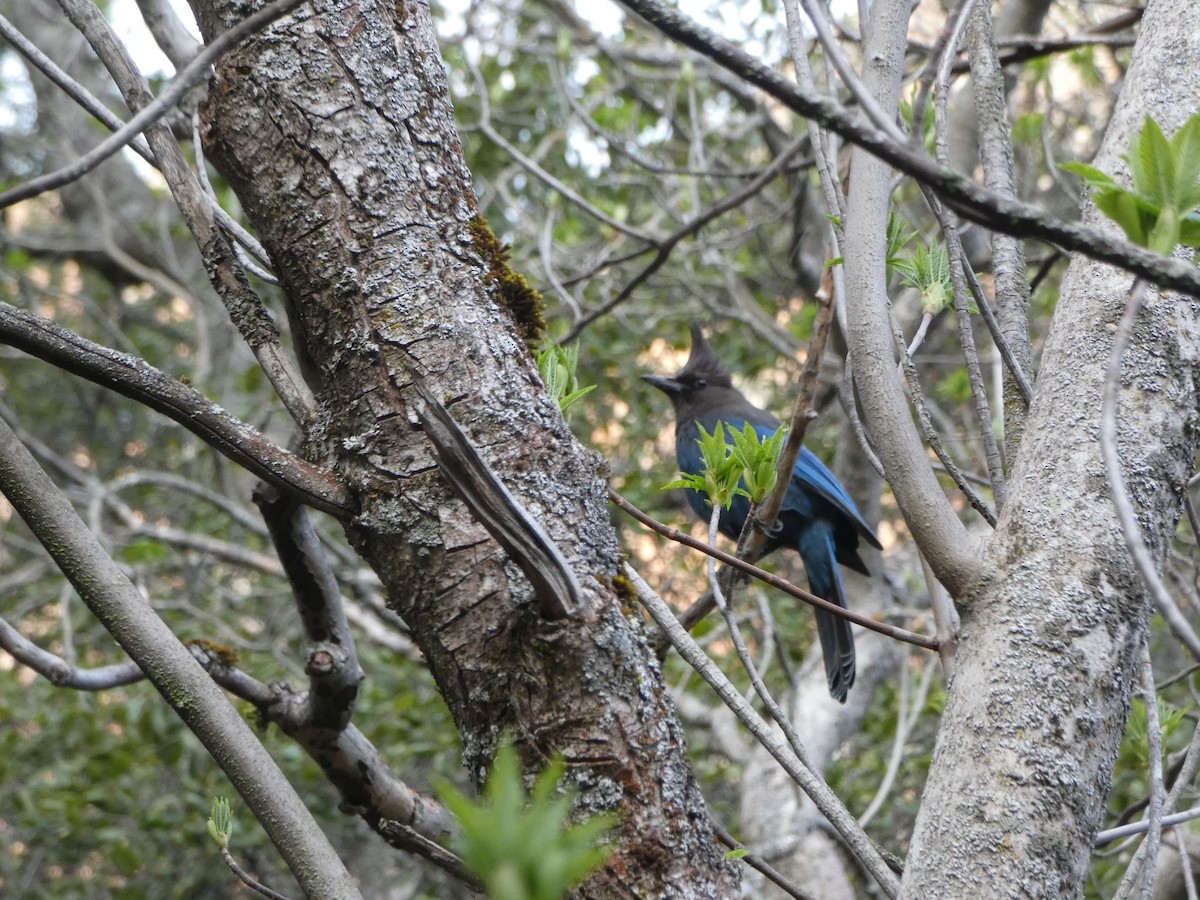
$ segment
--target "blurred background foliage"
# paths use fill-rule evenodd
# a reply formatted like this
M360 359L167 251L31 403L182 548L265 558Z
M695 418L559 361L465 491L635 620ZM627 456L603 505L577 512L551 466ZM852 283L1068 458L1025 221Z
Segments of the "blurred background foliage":
M599 0L482 0L435 5L463 140L483 213L546 299L550 341L579 341L578 380L598 388L572 408L572 428L608 460L613 487L662 521L696 530L678 492L659 491L675 476L669 408L638 374L675 372L687 357L687 323L705 323L718 350L755 402L787 417L816 308L812 299L830 255L804 123ZM227 646L254 677L302 682L304 650L288 590L249 495L253 480L182 429L130 401L0 346L0 414L20 430L98 535L180 636ZM218 769L145 683L91 695L57 689L0 653L0 894L8 898L225 897L237 891L204 833L211 796L231 793ZM177 375L283 444L290 425L211 289L157 175L122 155L79 184L5 211L0 241L0 298ZM376 582L328 521L320 523L350 607L368 680L354 720L404 778L422 790L438 775L463 782L454 727L401 624L385 608ZM1115 39L1008 67L1019 193L1065 216L1076 214L1078 184L1057 170L1058 162L1092 157L1130 53ZM841 749L828 778L855 813L870 805L893 756L900 758L894 781L868 830L891 851L905 854L943 697L926 655L912 655L900 680L876 692L860 733ZM3 617L42 646L86 667L122 658L1 498L0 597ZM9 50L0 46L0 184L7 186L61 164L97 139L98 130ZM387 850L354 816L342 814L319 769L280 734L264 736L373 897L456 896L439 874ZM937 314L917 361L936 427L964 470L985 472L953 317ZM0 11L116 110L121 103L80 39L44 0L0 0ZM687 606L705 587L697 558L623 518L613 520L637 569L674 605ZM770 610L780 642L767 679L779 689L814 637L808 611L760 586L743 587L752 653L764 653L761 610ZM754 4L692 4L693 11L767 64L788 70L781 12L774 0ZM742 759L682 703L697 771L717 813L736 835ZM929 629L920 577L894 506L885 494L881 526L887 575L910 627ZM834 328L807 445L835 467L848 430L840 392L844 341ZM235 856L277 890L294 889L261 831L235 805ZM1029 247L1035 349L1048 328L1064 263L1049 249ZM1039 30L1076 36L1127 11L1119 4L1043 3ZM1110 802L1115 818L1145 797L1145 752L1132 725ZM913 17L910 71L917 71L945 13L927 1ZM915 188L899 183L894 211L927 241L935 232ZM740 686L747 687L717 623L708 621L696 633ZM972 169L970 99L953 102L954 147ZM1120 851L1097 858L1091 892L1108 896L1125 862ZM910 339L922 313L915 293L896 282L891 300ZM666 672L676 690L707 706L714 700L672 655ZM1189 675L1162 692L1194 724L1194 686ZM1194 547L1182 535L1177 555L1185 594L1195 596ZM1164 676L1185 667L1183 656L1165 639L1155 651ZM969 228L965 237L987 282L987 235ZM129 4L101 4L125 24L137 16ZM769 564L803 584L800 566L782 558ZM778 178L759 179L765 168L791 147ZM993 389L1000 369L980 325ZM237 216L236 200L211 171L225 206ZM271 285L254 283L283 320ZM893 748L902 716L910 720L899 748Z

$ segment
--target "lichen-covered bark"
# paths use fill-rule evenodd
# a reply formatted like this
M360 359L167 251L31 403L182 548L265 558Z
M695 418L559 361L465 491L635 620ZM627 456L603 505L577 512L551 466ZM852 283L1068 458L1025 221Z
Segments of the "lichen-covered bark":
M1112 350L1114 327L1126 303L1129 276L1076 257L1067 276L1043 357L1035 399L1011 481L1012 493L986 554L983 578L963 604L956 677L951 687L903 885L903 896L914 898L1072 898L1081 894L1127 714L1149 602L1124 543L1109 494L1098 439L1104 373ZM1161 561L1180 515L1182 494L1197 447L1198 377L1200 373L1200 307L1194 299L1154 294L1141 317L1124 363L1118 423L1123 468L1146 539ZM1200 103L1200 81L1193 62L1200 56L1200 7L1188 0L1160 0L1149 5L1128 76L1097 165L1111 173L1147 113L1172 133Z
M736 893L736 876L712 840L703 804L684 758L683 740L657 670L623 611L613 582L619 555L608 517L602 461L575 441L544 391L523 341L530 328L504 306L493 247L480 238L476 206L457 135L428 7L409 0L394 5L340 0L304 8L223 60L210 87L205 126L209 155L228 177L275 263L290 305L289 315L323 414L307 437L307 451L336 468L361 504L361 514L346 526L353 542L383 579L390 601L414 631L461 732L467 765L481 779L500 733L510 731L528 767L539 768L552 753L564 754L586 810L617 808L623 817L618 856L581 891L584 896L727 896ZM563 550L582 586L587 607L576 620L550 624L537 616L529 583L447 488L409 408L413 378L425 379L512 492ZM246 12L247 4L195 0L206 37Z

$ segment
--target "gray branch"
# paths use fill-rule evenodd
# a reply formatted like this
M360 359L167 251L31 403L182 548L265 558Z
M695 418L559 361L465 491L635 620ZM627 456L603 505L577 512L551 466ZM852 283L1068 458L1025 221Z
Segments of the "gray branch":
M0 488L94 613L220 765L275 844L309 897L342 900L361 897L344 865L296 793L253 732L188 651L151 608L148 602L107 554L9 426L0 419Z

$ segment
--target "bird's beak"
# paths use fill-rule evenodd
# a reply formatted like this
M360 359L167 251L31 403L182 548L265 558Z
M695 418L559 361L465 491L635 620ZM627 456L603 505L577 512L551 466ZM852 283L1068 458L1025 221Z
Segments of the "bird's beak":
M654 375L643 375L642 379L646 382L654 386L668 395L678 394L682 392L683 386L680 382L672 378Z

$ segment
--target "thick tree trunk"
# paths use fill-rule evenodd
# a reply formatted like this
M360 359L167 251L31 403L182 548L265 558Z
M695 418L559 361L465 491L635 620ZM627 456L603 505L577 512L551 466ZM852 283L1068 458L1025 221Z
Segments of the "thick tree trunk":
M1138 648L1145 629L1149 602L1123 541L1107 484L1098 439L1104 375L1130 282L1128 275L1077 257L1067 274L1043 359L1034 403L1011 482L1012 493L987 551L983 578L962 604L963 638L904 880L905 898L1079 897L1088 868L1092 838L1100 823L1138 667ZM1200 361L1200 307L1194 299L1152 294L1124 362L1118 422L1124 471L1145 537L1160 560L1164 557L1180 514L1182 494L1197 447L1197 366ZM1147 113L1171 134L1200 103L1200 7L1188 0L1158 0L1147 9L1131 69L1096 165L1111 173Z
M683 739L657 670L620 605L617 544L608 517L602 460L576 443L539 380L523 339L536 330L535 311L520 308L521 289L476 211L427 4L338 1L297 12L222 61L211 86L205 124L210 156L229 178L274 262L288 297L296 338L322 408L320 424L307 437L308 452L337 469L361 504L361 514L347 526L351 539L382 578L392 605L409 622L459 727L467 765L476 781L482 779L500 733L511 733L528 768L540 768L554 752L565 756L584 811L616 808L622 816L618 854L583 890L583 896L732 896L738 878L712 839L704 806L685 759ZM584 607L575 619L550 624L538 615L531 585L443 481L412 411L418 378L442 401L507 487L564 553L582 587ZM195 2L206 38L246 11L246 3Z

